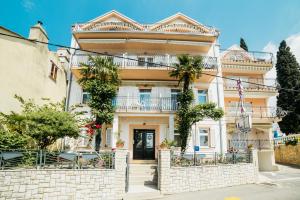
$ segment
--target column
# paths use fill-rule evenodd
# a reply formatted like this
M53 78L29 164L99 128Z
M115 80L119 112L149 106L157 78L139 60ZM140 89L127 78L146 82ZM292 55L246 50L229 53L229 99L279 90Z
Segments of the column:
M158 165L158 188L161 192L163 194L168 194L171 189L170 174L171 163L170 150L159 150Z
M121 149L117 149L115 153L115 189L116 199L121 199L123 198L125 194L126 178L126 170L127 164L126 160L127 154L128 153L127 150Z
M114 114L113 124L112 124L113 126L112 131L111 146L112 148L116 148L116 143L118 138L119 128L119 118L118 114Z
M169 119L169 138L167 139L172 140L174 140L174 125L175 127L174 118L174 114L170 114Z

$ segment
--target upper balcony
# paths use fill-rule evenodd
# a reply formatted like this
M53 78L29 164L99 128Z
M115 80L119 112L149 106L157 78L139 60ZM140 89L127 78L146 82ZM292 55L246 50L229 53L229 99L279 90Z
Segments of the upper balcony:
M268 107L264 105L255 105L248 107L244 107L245 111L246 114L250 115L253 123L267 123L275 121L276 117L276 107ZM225 116L228 123L235 123L236 119L240 116L240 108L239 108L236 106L226 106L225 109Z
M245 95L250 98L253 98L258 97L256 98L268 97L276 95L277 91L276 87L277 85L276 79L266 79L258 78L245 77L241 78L243 90ZM238 97L237 86L237 81L229 79L225 79L224 82L224 96L227 97ZM236 79L238 78L233 78Z
M242 49L235 46L233 46L233 47L227 50L225 50L221 51L221 55L222 71L226 73L226 72L245 73L260 74L264 74L270 70L272 68L273 64L273 55L272 53L264 52L250 51L246 51Z
M116 65L120 67L120 78L123 80L167 80L172 81L177 80L169 76L169 72L173 69L173 67L178 61L176 55L160 54L152 55L154 54L124 54L119 54L114 57L110 57ZM80 70L82 68L82 64L89 64L89 59L88 61L89 56L85 54L76 54L71 61L72 65L72 70L74 74L77 78L81 77ZM207 56L203 56L204 71L209 74L214 75L217 73L218 62L216 57ZM206 75L202 75L198 81L210 82L213 78L213 76ZM108 58L110 56L100 56ZM94 57L95 55L90 54Z
M115 11L112 11L87 22L75 24L72 28L72 34L78 45L83 49L110 49L109 52L122 49L123 50L133 49L138 50L142 49L148 51L161 52L165 50L169 51L174 51L175 54L196 52L207 53L216 40L219 35L219 31L213 27L204 25L191 18L180 13L176 14L158 22L151 24L143 24L129 18Z

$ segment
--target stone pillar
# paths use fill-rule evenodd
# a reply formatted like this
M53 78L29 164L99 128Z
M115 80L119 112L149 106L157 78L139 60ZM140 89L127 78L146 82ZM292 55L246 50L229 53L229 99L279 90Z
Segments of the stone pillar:
M112 135L111 142L112 143L111 146L112 148L116 148L116 143L119 131L119 118L118 114L115 114L114 117L113 122L112 133L111 137Z
M159 150L158 165L158 188L161 192L163 194L167 194L169 190L171 185L170 180L170 174L171 162L170 164L171 159L170 154L170 150Z
M251 162L253 163L255 172L254 172L256 180L254 181L257 182L258 180L259 165L258 158L258 153L257 149L252 149L251 152Z
M125 194L126 178L126 170L127 164L126 160L127 154L127 150L121 149L117 149L115 153L115 189L116 199L121 199L123 198Z
M172 113L169 117L169 138L167 139L174 140L174 116Z

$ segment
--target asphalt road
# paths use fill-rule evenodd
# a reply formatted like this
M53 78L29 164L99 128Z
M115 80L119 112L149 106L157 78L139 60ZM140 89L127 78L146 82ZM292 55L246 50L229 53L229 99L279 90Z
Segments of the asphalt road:
M262 182L259 184L254 184L237 186L217 189L212 189L203 191L195 192L184 193L173 195L165 196L159 200L183 200L181 199L190 200L300 200L300 168L293 167L280 165L280 171L276 172L264 172L260 173L261 178Z

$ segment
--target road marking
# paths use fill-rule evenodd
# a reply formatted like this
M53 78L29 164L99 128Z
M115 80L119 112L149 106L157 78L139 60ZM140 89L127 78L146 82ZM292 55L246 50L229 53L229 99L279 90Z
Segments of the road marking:
M227 197L223 200L240 200L240 198L236 197Z

